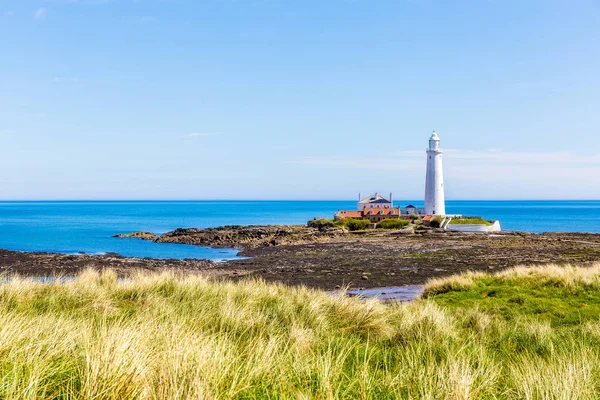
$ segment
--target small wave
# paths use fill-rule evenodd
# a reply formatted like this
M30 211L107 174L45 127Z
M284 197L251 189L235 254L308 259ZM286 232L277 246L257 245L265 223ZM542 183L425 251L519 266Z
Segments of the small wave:
M75 252L72 251L68 252L59 252L67 255L80 256L102 256L107 255L107 252L101 252L103 251L95 252L87 252L77 251Z
M231 256L233 257L230 257L214 259L210 260L216 263L221 263L234 260L241 260L250 259L250 257L235 256Z

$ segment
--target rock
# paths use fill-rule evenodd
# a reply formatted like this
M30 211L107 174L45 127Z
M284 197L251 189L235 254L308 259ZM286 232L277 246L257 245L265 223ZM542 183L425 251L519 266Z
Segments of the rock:
M363 280L368 280L369 279L367 275L364 275L360 278Z
M225 226L216 228L196 229L179 229L165 234L157 238L157 242L190 244L217 247L232 247L250 249L266 247L273 247L292 244L302 244L313 241L321 237L326 238L333 238L344 233L342 232L320 232L316 229L298 225L275 225L273 226Z
M151 232L132 232L134 233L122 234L118 234L113 236L113 237L118 238L133 238L147 240L154 241L158 239L159 237L155 234Z
M335 235L343 234L348 232L346 229L342 228L337 228L334 227L330 228L326 228L320 231L322 232Z

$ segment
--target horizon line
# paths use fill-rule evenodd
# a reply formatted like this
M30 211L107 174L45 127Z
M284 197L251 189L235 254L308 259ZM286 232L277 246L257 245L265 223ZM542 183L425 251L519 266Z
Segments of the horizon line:
M0 199L0 202L216 202L220 201L229 202L243 201L256 202L313 202L317 201L326 202L336 202L341 201L346 202L350 201L353 202L357 199L265 199L245 199L225 198L203 199L137 199L133 198L121 199L68 199ZM549 199L537 198L514 198L510 199L446 199L446 202L461 201L552 201L600 201L600 198L574 198L570 199L564 198ZM405 198L394 199L394 202L398 201L423 202L424 200Z

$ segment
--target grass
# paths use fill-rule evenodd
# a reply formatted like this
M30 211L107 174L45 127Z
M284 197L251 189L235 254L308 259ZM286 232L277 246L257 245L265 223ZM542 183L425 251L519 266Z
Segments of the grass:
M425 292L426 296L435 298L436 303L450 309L457 308L461 309L477 307L480 311L484 311L488 314L498 316L510 321L525 318L547 321L553 326L577 325L583 322L600 320L600 265L584 269L571 266L550 266L542 268L523 268L513 269L494 275L474 273L446 278L430 282Z
M333 228L336 226L335 221L323 218L318 219L310 220L309 220L307 224L308 227L316 228L320 230L324 230L329 228Z
M343 227L351 231L355 231L364 230L368 228L370 221L366 220L349 218L345 218L334 222L336 227Z
M376 224L378 229L402 229L409 225L410 221L409 220L399 219L386 219Z
M455 218L451 219L450 224L473 224L490 226L493 224L492 223L488 221L481 218Z
M308 221L307 226L310 227L316 228L320 230L324 230L332 228L344 228L350 231L354 231L363 230L367 229L370 221L366 220L349 218L344 218L336 221L322 218L321 219Z
M78 279L60 284L44 284L16 278L0 286L0 399L44 398L63 399L288 399L414 399L522 399L580 399L600 397L600 323L596 299L600 294L600 264L591 268L559 267L516 269L498 275L470 274L434 281L427 286L424 299L410 303L387 306L375 301L362 301L297 287L292 288L260 281L212 282L198 276L177 276L173 274L136 274L123 282L111 271L100 272L86 271ZM536 312L537 302L548 301L547 312Z
M429 221L429 226L435 228L440 228L442 223L444 220L444 218L438 216L434 218Z

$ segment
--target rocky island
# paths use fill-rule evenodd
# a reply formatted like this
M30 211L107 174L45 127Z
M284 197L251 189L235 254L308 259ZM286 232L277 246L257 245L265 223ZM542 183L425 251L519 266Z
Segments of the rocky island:
M161 235L145 232L116 235L122 239L151 240L158 243L179 243L226 248L231 247L240 249L242 258L219 263L207 260L164 260L121 257L115 254L96 256L0 251L0 272L9 274L14 273L32 276L44 276L56 274L74 274L89 265L99 269L112 268L124 276L136 269L153 270L171 269L187 273L200 273L221 279L238 279L256 278L293 285L302 285L329 290L341 287L368 288L425 283L429 278L451 275L466 271L496 271L520 265L564 264L569 263L590 264L600 259L600 235L583 233L549 233L537 234L520 232L484 233L449 232L438 229L369 230L352 232L342 229L320 229L297 225L277 225L273 226L230 226L202 229L178 229Z

